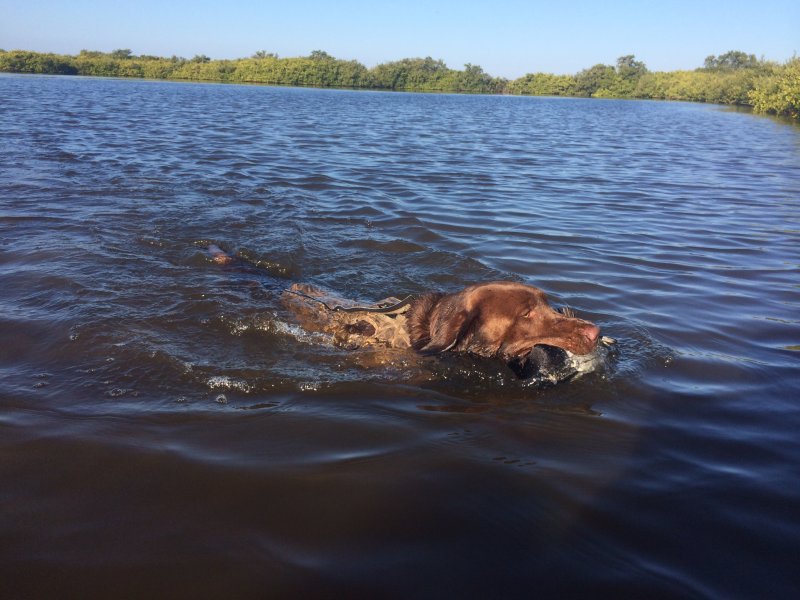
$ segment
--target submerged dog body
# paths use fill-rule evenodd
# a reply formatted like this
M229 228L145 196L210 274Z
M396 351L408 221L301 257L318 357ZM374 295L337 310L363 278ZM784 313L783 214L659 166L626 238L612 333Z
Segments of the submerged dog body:
M456 293L429 293L403 301L391 297L369 306L359 306L354 302L335 297L313 286L295 283L282 296L283 303L306 331L326 334L334 345L351 350L367 347L379 347L425 355L433 355L451 352L501 359L521 378L536 378L554 383L584 372L592 371L602 360L598 347L615 343L611 338L601 337L599 326L574 316L571 310L558 311L551 307L544 292L536 287L509 281L495 281L470 286ZM224 266L237 260L211 243L207 249L213 261Z
M595 324L574 317L570 312L558 312L550 306L544 292L534 287L514 282L499 281L474 285L455 293L427 293L405 304L392 297L359 310L354 303L330 296L321 290L305 284L294 284L284 295L284 301L304 329L328 334L335 345L349 349L376 346L398 349L410 349L422 354L432 355L448 352L466 353L505 361L519 377L528 378L538 376L553 382L567 378L583 370L592 370L592 360L575 358L593 355L600 341L600 330ZM398 305L397 309L381 313L369 311L385 305Z
M364 307L367 310L353 310L358 307L355 302L335 297L314 286L295 283L283 295L283 303L288 307L303 329L328 335L334 345L351 350L366 347L376 346L395 349L407 349L411 348L407 317L411 305L405 304L396 310L385 312L370 312L371 310L400 303L398 299L391 297Z

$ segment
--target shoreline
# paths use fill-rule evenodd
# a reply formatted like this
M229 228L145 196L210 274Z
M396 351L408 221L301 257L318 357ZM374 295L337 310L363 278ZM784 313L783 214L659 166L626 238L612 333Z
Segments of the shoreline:
M321 51L315 51L308 57L278 58L275 54L230 60L213 60L202 55L189 60L178 57L132 56L128 50L118 50L109 54L85 51L76 56L44 53L22 50L0 51L0 72L23 74L58 75L198 83L260 85L280 87L445 94L491 95L684 101L752 109L754 113L776 115L800 122L800 90L797 83L800 78L800 58L795 57L783 65L754 60L742 66L726 68L705 68L689 71L651 72L631 55L619 58L616 67L598 64L575 75L555 75L544 73L530 73L513 80L492 77L478 66L467 64L462 71L451 69L440 60L414 58L380 64L370 69L356 61L339 60Z

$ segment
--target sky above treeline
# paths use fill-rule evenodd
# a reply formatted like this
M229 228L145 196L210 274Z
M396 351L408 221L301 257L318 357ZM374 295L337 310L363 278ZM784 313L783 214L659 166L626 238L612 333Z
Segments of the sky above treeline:
M337 58L357 60L368 67L397 59L429 56L459 70L467 63L480 66L491 75L514 79L530 72L571 74L597 63L614 64L618 57L632 53L652 70L694 69L702 65L706 56L737 50L782 63L800 51L800 0L660 0L503 0L483 1L461 0L227 0L138 0L134 2L110 2L105 0L0 0L0 49L20 49L76 55L82 49L105 51L128 48L135 54L191 57L202 54L217 59L248 57L261 50L285 57L304 56L321 49Z

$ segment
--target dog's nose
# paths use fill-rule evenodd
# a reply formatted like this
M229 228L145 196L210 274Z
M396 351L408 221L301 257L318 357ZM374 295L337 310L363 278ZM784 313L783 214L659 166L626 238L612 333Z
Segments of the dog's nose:
M592 323L586 323L586 324L583 330L583 333L593 344L596 343L600 335L600 328Z

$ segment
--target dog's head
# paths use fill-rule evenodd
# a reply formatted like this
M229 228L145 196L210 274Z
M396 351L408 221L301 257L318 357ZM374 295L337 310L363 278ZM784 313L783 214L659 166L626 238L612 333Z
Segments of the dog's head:
M513 282L494 282L471 286L455 294L429 294L417 299L409 312L409 330L412 346L421 353L432 354L448 351L466 352L488 357L498 357L510 361L529 355L534 348L541 345L555 347L577 355L588 354L596 348L600 332L596 325L574 317L571 313L561 313L551 307L544 292L534 287Z

